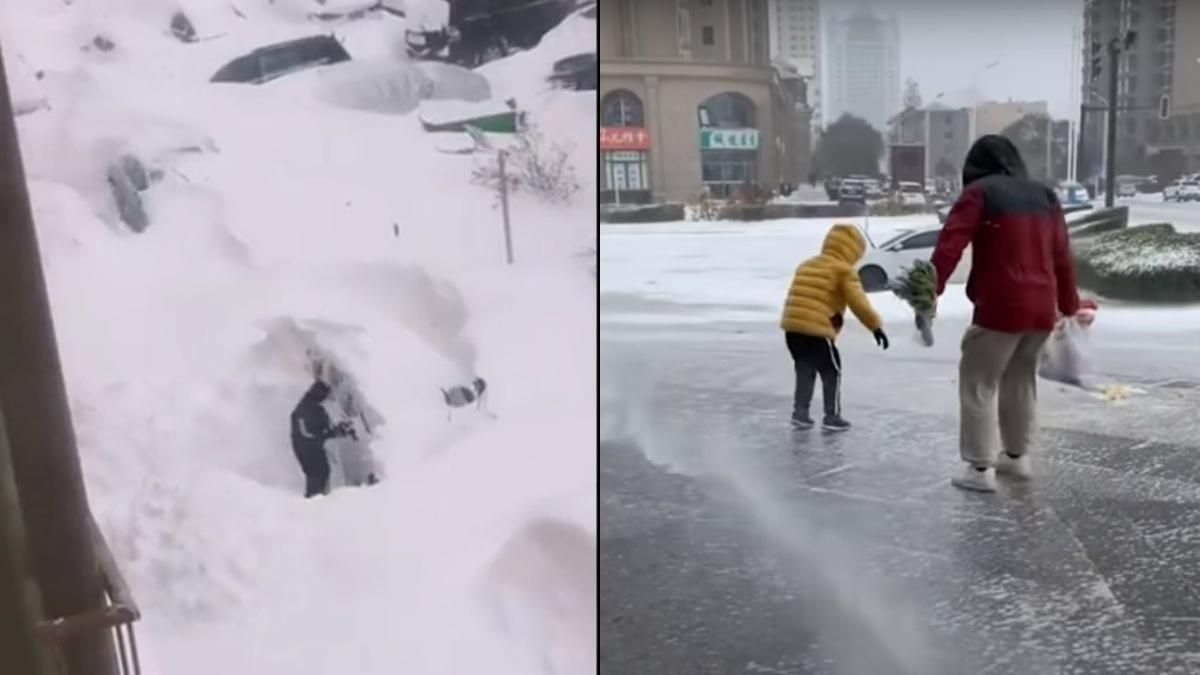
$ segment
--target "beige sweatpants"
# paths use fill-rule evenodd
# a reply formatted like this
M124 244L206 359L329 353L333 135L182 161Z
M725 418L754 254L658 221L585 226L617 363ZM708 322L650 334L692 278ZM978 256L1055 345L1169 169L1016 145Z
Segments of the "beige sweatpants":
M972 325L967 330L962 340L959 373L960 421L960 452L963 460L977 466L994 466L998 455L995 442L999 436L1005 452L1014 456L1024 456L1032 444L1036 428L1036 383L1039 355L1049 336L1048 332L1014 334L998 332Z

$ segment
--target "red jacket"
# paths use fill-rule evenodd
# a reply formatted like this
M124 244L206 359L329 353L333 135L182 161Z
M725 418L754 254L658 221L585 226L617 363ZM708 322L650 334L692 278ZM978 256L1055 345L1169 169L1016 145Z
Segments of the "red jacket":
M1010 141L998 136L984 136L970 149L964 170L964 190L944 223L931 260L937 272L939 297L969 243L974 253L966 293L974 305L973 323L981 327L1005 333L1052 331L1058 315L1073 316L1080 307L1067 229L1061 206L1054 191L1026 177L1023 163Z

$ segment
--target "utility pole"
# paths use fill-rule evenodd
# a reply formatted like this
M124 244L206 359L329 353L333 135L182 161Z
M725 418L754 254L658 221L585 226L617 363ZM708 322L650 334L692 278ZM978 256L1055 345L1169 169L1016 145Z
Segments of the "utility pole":
M105 607L103 579L92 538L91 520L56 343L54 328L20 152L11 99L0 54L0 299L0 406L4 414L34 579L39 587L46 619L53 620ZM117 675L118 669L112 635L105 630L80 635L62 646L67 675Z
M1116 144L1118 93L1118 62L1121 51L1121 43L1115 38L1110 41L1108 47L1109 55L1109 90L1107 114L1107 127L1106 131L1107 147L1105 171L1105 206L1110 208L1114 206L1115 200L1116 166Z

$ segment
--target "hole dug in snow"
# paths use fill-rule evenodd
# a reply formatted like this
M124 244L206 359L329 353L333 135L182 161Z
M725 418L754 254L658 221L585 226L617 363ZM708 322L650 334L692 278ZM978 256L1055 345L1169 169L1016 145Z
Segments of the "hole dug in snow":
M368 402L354 376L335 352L323 343L345 336L352 328L319 322L302 323L290 318L280 318L267 325L267 336L252 349L249 366L258 371L248 403L265 422L260 433L268 435L265 443L255 444L270 450L244 462L242 473L255 482L302 494L303 475L290 446L289 423L291 412L314 380L319 378L331 387L332 392L324 404L332 423L346 422L355 430L352 437L332 439L325 443L331 466L330 489L370 484L370 476L382 479L382 467L371 447L380 427L386 423L384 416Z

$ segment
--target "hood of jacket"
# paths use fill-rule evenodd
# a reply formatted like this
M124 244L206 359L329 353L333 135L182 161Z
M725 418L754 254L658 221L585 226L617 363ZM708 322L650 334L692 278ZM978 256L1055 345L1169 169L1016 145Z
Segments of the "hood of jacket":
M304 396L307 400L319 403L325 401L331 393L331 388L325 383L318 380L311 386Z
M822 255L834 258L851 265L856 264L863 256L866 250L867 243L865 237L854 224L839 223L834 225L827 234L824 240L822 248Z
M1024 178L1028 176L1027 168L1015 145L1005 137L993 134L981 137L973 144L966 157L962 174L962 183L964 187L977 180L991 175L1005 175Z

